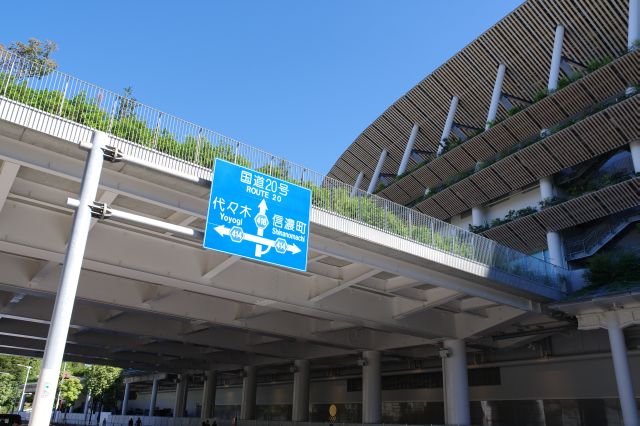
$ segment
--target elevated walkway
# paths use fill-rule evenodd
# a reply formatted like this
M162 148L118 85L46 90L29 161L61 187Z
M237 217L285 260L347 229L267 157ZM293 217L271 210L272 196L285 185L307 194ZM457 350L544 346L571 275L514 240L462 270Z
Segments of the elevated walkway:
M444 338L462 339L487 333L504 323L541 311L541 304L564 296L563 269L384 199L356 191L348 185L138 103L123 111L120 106L131 102L69 76L54 72L35 82L6 82L0 98L0 180L5 196L0 206L0 269L13 271L0 279L0 290L10 301L16 293L24 296L2 310L7 336L0 335L0 345L24 356L42 351L47 327L32 327L49 321L52 297L56 293L72 212L66 205L67 197L76 197L88 146L95 128L109 132L113 155L126 161L104 164L97 201L153 219L202 230L207 212L212 160L220 157L312 188L309 267L305 274L202 249L200 241L153 230L140 225L95 221L92 225L79 284L72 328L83 332L70 336L66 347L71 359L86 362L108 356L114 364L151 371L181 372L185 369L231 368L343 355L366 349L387 350L433 344ZM119 348L107 355L96 347L94 342Z

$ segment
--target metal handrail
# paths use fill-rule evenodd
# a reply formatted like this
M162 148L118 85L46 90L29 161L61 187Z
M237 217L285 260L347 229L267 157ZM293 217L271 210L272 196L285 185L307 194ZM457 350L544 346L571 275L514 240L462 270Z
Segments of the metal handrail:
M148 150L179 159L188 165L199 167L203 174L212 168L215 158L221 158L312 188L312 204L317 208L345 218L355 220L398 237L404 238L544 286L561 289L566 276L565 269L518 251L401 205L360 190L353 191L352 186L254 147L161 111L56 70L32 63L7 51L0 51L0 97L11 100L88 127L108 132L115 137L143 146Z
M600 244L608 236L613 233L617 233L628 224L640 219L640 211L637 207L630 210L629 214L611 217L590 229L587 235L582 235L565 241L565 245L567 253L567 257L571 258L582 252L587 252Z

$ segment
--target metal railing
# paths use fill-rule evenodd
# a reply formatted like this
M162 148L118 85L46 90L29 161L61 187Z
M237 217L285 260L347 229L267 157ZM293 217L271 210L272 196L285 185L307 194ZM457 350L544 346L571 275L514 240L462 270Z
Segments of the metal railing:
M571 239L567 239L565 245L568 259L572 260L593 254L598 249L625 228L630 223L640 220L640 207L636 207L631 209L616 216L613 216L595 226L585 235L581 235Z
M202 175L213 167L215 158L221 158L308 187L312 190L312 202L315 207L342 217L358 221L380 230L480 264L543 286L562 289L565 277L564 269L497 243L383 198L358 190L352 194L352 186L197 125L142 104L129 97L117 94L53 69L41 67L6 51L0 51L0 97L90 128L108 132L116 138L131 142L151 153L178 158L184 166L198 167Z

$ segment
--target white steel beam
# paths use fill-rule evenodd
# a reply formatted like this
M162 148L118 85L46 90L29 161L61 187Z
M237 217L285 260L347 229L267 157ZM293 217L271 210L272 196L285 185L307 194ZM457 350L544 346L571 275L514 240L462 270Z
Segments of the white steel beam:
M202 275L202 279L206 281L213 279L217 275L233 265L241 259L239 256L231 255L225 259L209 270Z
M378 181L381 172L385 162L387 155L387 150L383 149L381 153L377 164L370 182L367 190L367 194L371 194L375 191Z
M499 104L502 93L502 87L505 75L506 70L506 66L504 64L500 64L498 68L491 100L487 116L486 122L485 129L489 129L493 124L496 118Z
M458 102L458 96L453 96L451 100L450 106L441 137L439 143L437 151L437 156L441 155L445 148L452 129L457 108Z
M381 270L358 265L353 265L356 272L347 273L344 278L338 282L340 283L310 298L309 301L315 303L363 281L381 272Z
M418 124L414 124L411 131L400 165L397 174L399 176L403 174L406 170L410 158L413 151L413 147L419 130Z
M0 169L0 211L2 210L6 201L8 195L19 170L20 166L17 164L5 160L2 164L2 166Z

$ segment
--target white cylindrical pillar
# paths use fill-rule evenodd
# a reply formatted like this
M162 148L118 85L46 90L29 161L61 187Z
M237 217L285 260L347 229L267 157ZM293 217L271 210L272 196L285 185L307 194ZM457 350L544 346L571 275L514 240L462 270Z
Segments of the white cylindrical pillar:
M445 422L448 424L465 425L470 425L470 409L469 398L466 347L464 340L444 340L444 348L446 352L442 359L443 365L443 395L445 407Z
M254 366L246 366L244 369L244 373L241 404L240 416L239 420L253 420L255 416L256 393L257 389L257 368Z
M129 398L130 390L130 383L126 382L128 383L125 383L125 388L124 393L121 410L121 415L123 415L123 416L127 414L127 407Z
M88 155L84 170L79 198L80 204L75 213L56 297L48 335L42 362L42 367L36 390L33 409L30 418L29 425L38 426L49 424L56 394L61 365L72 313L87 240L91 222L91 215L90 204L95 201L103 162L103 147L107 144L108 138L107 133L95 131L92 138L92 147Z
M380 156L373 175L368 187L367 193L372 194L376 188L378 182L379 176L382 170L383 165L387 155L387 150L383 149Z
M486 209L481 206L474 206L476 207L472 207L472 225L475 226L482 226L486 224Z
M640 0L629 0L629 11L628 34L628 46L629 50L637 48L636 43L640 41Z
M616 380L623 417L625 426L638 426L639 424L637 407L628 363L627 352L624 336L616 311L608 311L605 314Z
M632 161L635 173L640 173L640 140L638 140L630 142L630 152L632 157Z
M176 394L174 408L173 417L183 417L185 413L187 395L188 393L188 388L189 376L186 374L182 374L178 376L178 381L176 387Z
M89 409L91 401L91 392L89 389L87 392L83 410L83 414L86 415L89 411Z
M154 378L153 380L151 394L149 405L149 411L148 416L152 416L154 415L157 399L158 388L159 384L159 380L158 378Z
M352 190L350 195L353 197L354 196L358 193L358 189L359 190L364 176L364 172L362 170L358 175L353 186Z
M364 424L381 423L381 353L378 351L365 351L363 354L364 364L362 370L362 421Z
M297 422L307 422L309 419L309 397L310 375L310 364L309 360L296 360L294 363L295 370L294 374L293 391L292 421Z
M547 238L549 258L549 262L554 265L562 267L566 266L565 265L565 261L564 252L560 235L557 231L548 231L547 234Z
M398 176L402 175L406 170L410 157L413 151L413 147L419 130L418 124L414 124L411 131L404 153L397 173Z
M502 89L506 68L505 64L500 64L498 68L490 105L489 108L486 121L485 129L489 129L496 118L499 104L502 93Z
M457 96L453 96L451 100L450 107L448 113L440 140L439 145L437 152L437 156L440 156L445 148L447 143L447 140L451 132L459 99Z
M543 178L539 180L540 188L540 194L541 200L545 200L554 197L554 193L553 176L548 176Z
M217 375L215 370L210 370L205 373L205 380L202 398L201 418L204 419L213 417L215 402L216 393Z
M562 49L565 29L563 25L558 25L556 28L551 62L549 74L548 87L548 91L551 92L557 90L558 81L559 77L561 61L562 57Z

